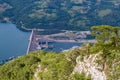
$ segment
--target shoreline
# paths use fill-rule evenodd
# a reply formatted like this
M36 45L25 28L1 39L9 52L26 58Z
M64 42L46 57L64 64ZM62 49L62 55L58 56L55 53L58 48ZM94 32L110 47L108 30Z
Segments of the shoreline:
M62 43L94 43L96 41L94 39L88 40L83 39L81 40L75 41L77 40L71 40L67 39L69 40L66 40L62 39L64 40L58 39L59 40L48 38L49 37L45 37L45 38L54 42L59 43L59 42ZM30 44L33 44L32 41L33 43L33 39L34 30L37 31L44 31L45 29L29 29L23 26L19 27L21 28L17 27L18 28L22 30L28 31L32 31L30 36L28 40L29 40L28 46L26 52L27 54L32 51L30 49L31 45L33 48L34 46ZM40 37L41 36L46 36L44 35L39 35L39 38L40 39L42 39L42 37ZM11 24L13 23L8 23ZM38 37L34 37L36 38ZM34 35L35 36L37 35ZM37 49L36 48L36 50L37 50Z
M61 43L59 44L63 43L67 43L71 44L72 43L76 43L80 44L83 43L81 44L88 43L94 43L95 41L95 39L87 40L83 39L79 40L76 40L72 39L74 40L69 39L65 40L65 39L60 40L62 39L56 39L52 38L54 39L51 38L47 35L48 36L44 35L37 35L35 31L38 29L32 29L32 32L29 38L29 42L27 50L27 55L29 52L33 52L38 50L42 50L43 46L47 49L47 47L48 49L50 45L47 43L51 42L55 43L53 42L57 43ZM45 44L39 45L41 44L38 44L44 42L47 44L43 45ZM58 45L58 47L59 47L59 46Z
M61 42L65 43L63 42L74 43L88 43L86 42L90 43L94 43L96 41L94 40L82 40L78 41L72 40L53 40L56 42Z

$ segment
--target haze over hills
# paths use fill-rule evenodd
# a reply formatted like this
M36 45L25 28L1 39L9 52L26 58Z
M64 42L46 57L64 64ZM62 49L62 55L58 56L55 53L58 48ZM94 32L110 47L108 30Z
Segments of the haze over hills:
M120 1L118 0L79 0L11 0L0 0L0 19L3 23L5 21L9 21L9 20L18 25L19 27L23 26L27 28L38 28L51 29L55 28L56 29L63 29L88 30L90 29L90 26L97 25L105 25L103 24L115 26L120 26Z

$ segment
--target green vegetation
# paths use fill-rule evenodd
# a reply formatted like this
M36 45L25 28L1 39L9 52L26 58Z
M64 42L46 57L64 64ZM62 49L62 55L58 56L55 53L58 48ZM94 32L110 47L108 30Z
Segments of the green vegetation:
M86 77L85 74L86 73L80 73L82 74L76 73L74 74L73 75L71 79L72 80L92 80L90 75Z
M90 28L90 26L97 25L101 25L101 24L105 25L120 26L120 5L120 1L118 0L90 0L92 1L84 0L45 0L6 0L0 0L0 20L5 21L9 21L9 20L16 24L20 29L22 25L23 26L27 28L37 28L52 29L56 29L60 30L60 29L79 30L89 30Z
M70 74L71 74L74 67L75 65L71 62L73 61L70 61L66 60L65 55L61 53L62 54L57 54L49 53L51 54L46 54L46 55L43 59L41 63L42 63L43 67L43 68L39 75L40 79L41 80L59 80L57 79L62 80L68 80ZM46 68L46 72L45 70Z
M39 51L35 53L30 53L27 55L20 57L16 58L16 59L11 61L7 63L2 66L0 66L0 80L34 80L34 74L35 70L40 63L41 67L42 65L41 70L39 73L39 76L40 80L68 80L70 76L70 75L72 72L76 62L75 61L76 58L79 54L79 52L74 53L76 54L71 53L74 51L70 51L67 53L62 53L56 54L58 53L50 52ZM71 55L73 56L70 56ZM67 60L68 59L70 60Z
M120 28L116 27L115 27L104 25L101 26L93 26L92 29L93 30L92 33L96 38L96 40L97 40L91 48L90 51L91 49L91 53L96 53L101 52L101 57L100 55L101 59L97 61L99 62L98 63L103 65L103 71L105 71L107 76L108 76L109 80L119 80L120 78L120 76L117 75L120 75L120 61L119 63L120 59Z
M23 56L16 59L3 65L4 66L0 66L0 72L1 76L0 74L0 80L32 80L33 79L34 71L40 61L39 55L41 54L35 54L37 55L32 54L28 54L30 55ZM43 52L39 52L42 54L43 54Z
M119 80L120 78L120 38L120 28L116 27L115 27L104 25L101 26L93 26L92 29L92 33L96 38L96 42L93 44L88 43L84 45L79 48L74 49L67 52L56 53L54 52L49 52L41 51L29 53L28 55L22 56L15 59L1 66L0 67L0 80L34 80L34 74L39 64L41 66L38 75L39 79L42 80L92 80L90 75L88 76L85 75L85 73L76 73L72 74L73 72L73 70L76 65L76 59L79 55L81 57L81 61L83 60L84 56L88 56L92 54L101 54L96 62L103 67L101 71L104 71L106 75L108 80Z

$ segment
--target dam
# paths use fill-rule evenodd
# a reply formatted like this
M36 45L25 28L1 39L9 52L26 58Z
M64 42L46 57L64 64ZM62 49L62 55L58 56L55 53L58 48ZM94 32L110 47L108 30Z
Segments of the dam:
M49 35L51 34L47 35L42 35L38 34L38 30L37 29L33 29L29 38L29 44L27 49L27 53L32 52L38 51L39 50L43 50L50 49L50 51L58 51L56 52L60 51L71 48L71 47L75 46L79 46L84 43L86 42L90 42L91 43L95 42L94 38L93 40L81 40L77 41L73 39L62 39L56 38L58 39L54 38L51 38L52 35L56 35L59 36L59 34L55 34Z

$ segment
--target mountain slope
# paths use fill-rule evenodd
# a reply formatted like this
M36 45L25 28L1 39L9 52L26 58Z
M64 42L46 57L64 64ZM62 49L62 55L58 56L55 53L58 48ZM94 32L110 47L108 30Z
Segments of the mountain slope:
M70 50L66 52L57 53L53 52L49 52L41 51L33 52L23 56L17 58L5 64L0 66L0 80L99 80L119 80L120 78L120 35L120 28L109 26L104 25L100 26L93 26L92 29L93 30L92 33L96 38L96 42L93 44L87 43L73 50Z
M120 1L118 0L89 0L59 0L61 1L55 0L16 0L0 0L0 19L2 20L9 21L9 20L15 23L20 27L23 26L27 28L38 28L53 29L51 28L60 29L69 29L82 30L86 30L90 29L90 26L103 24L116 26L120 26L120 5Z
M19 57L16 59L3 65L4 66L0 66L0 71L1 75L0 76L0 80L56 80L60 79L64 80L68 80L70 76L75 65L74 61L69 61L65 58L66 56L66 54L64 53L57 54L53 52L44 52L40 51L42 52L30 53L27 55L20 57ZM83 78L85 79L86 77L84 76ZM76 57L78 54L77 52ZM70 80L72 80L71 78Z

